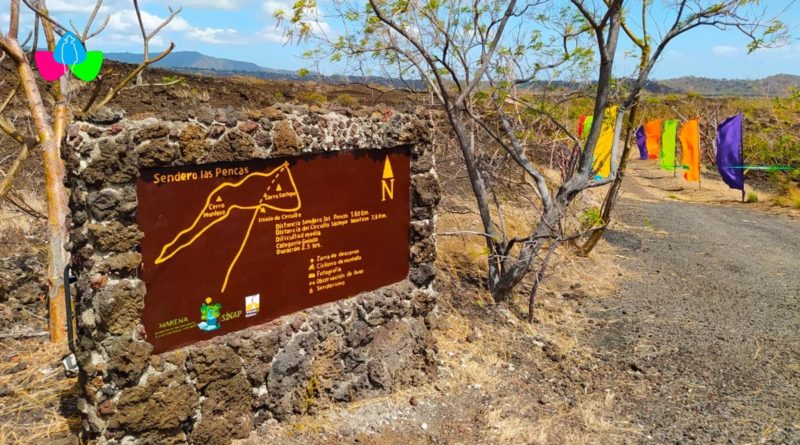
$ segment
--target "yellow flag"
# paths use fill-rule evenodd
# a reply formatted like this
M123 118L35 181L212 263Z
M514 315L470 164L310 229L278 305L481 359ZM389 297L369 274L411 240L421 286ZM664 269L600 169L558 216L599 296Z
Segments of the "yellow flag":
M611 163L612 147L614 131L614 125L617 115L617 106L607 107L603 120L601 133L594 151L593 169L595 170L597 177L602 178L609 177L611 170Z

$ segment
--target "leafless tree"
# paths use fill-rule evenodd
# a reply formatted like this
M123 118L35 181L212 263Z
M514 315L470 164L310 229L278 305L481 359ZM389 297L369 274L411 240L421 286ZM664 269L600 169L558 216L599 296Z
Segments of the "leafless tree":
M458 0L452 2L409 0L382 1L370 0L366 10L358 1L334 0L326 15L313 0L298 0L290 11L278 11L275 16L285 23L288 37L318 43L309 56L335 62L343 60L360 73L375 67L406 82L422 82L438 102L455 137L476 202L483 231L471 233L483 237L487 246L488 287L497 302L508 299L516 285L525 277L539 257L546 267L550 252L561 242L582 237L587 233L565 233L564 220L575 197L588 188L614 184L614 198L623 176L617 174L620 155L616 151L626 113L636 104L649 75L665 48L675 37L700 26L734 27L750 34L756 44L764 44L766 36L780 32L780 23L759 21L746 10L756 2L733 0L718 2L695 0L662 2L660 12L672 14L662 40L654 45L645 31L640 38L642 54L638 72L624 91L618 88L613 69L621 32L636 37L627 21L631 11L623 0L518 1ZM474 145L475 130L485 134L530 180L538 211L524 237L511 235L505 226L501 204L493 193L487 166L491 147ZM565 153L560 181L553 181L529 154L541 151L542 145L528 135L545 120L554 128L549 135L560 139L557 152ZM581 96L580 91L590 91L594 99L593 124L585 142L571 134L569 121L557 112L565 103ZM595 150L603 126L615 125L610 176L598 180ZM342 23L343 33L332 36L324 31L320 18L332 17ZM603 122L610 105L619 106L615 122ZM580 82L580 73L592 73L592 82ZM644 9L653 1L642 0ZM540 256L545 246L548 253Z
M19 153L0 183L0 205L5 199L25 161L31 153L41 152L45 179L48 227L48 262L46 279L48 288L51 342L64 342L66 335L66 312L62 274L70 258L64 246L69 239L65 223L68 212L67 191L64 185L65 169L60 152L66 129L75 116L106 105L135 78L141 80L140 73L154 62L166 56L175 47L171 43L166 50L154 58L148 57L148 42L179 13L180 9L174 10L162 23L149 33L145 31L138 0L132 0L144 41L145 59L127 76L116 85L110 88L102 100L97 101L103 84L102 75L95 80L93 93L87 103L81 107L71 105L68 79L63 77L57 82L53 82L49 93L55 104L51 110L45 106L43 98L48 92L40 89L33 70L32 57L37 48L37 41L40 31L44 36L48 50L53 51L57 43L56 36L61 35L69 29L49 14L45 0L23 0L24 5L33 12L32 48L29 53L24 52L25 41L20 41L19 37L21 4L19 0L10 0L9 29L5 35L0 34L0 48L4 57L8 57L13 62L17 76L17 85L10 90L0 105L0 129L21 145ZM30 113L34 134L27 134L4 116L12 100L20 90L23 94L25 103ZM83 43L101 33L108 23L108 15L96 28L92 28L102 5L102 0L98 0L81 33L71 22L71 28Z

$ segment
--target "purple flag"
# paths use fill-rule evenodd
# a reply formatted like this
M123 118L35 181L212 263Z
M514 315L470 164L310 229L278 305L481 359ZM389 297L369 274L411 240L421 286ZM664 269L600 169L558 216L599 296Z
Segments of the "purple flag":
M639 149L640 155L640 160L648 160L648 152L646 144L646 134L644 126L639 126L635 133L636 137L636 142Z
M718 170L724 182L732 189L744 190L744 178L743 161L741 151L743 142L742 137L743 117L740 113L727 119L718 125L716 141L717 145L716 161Z

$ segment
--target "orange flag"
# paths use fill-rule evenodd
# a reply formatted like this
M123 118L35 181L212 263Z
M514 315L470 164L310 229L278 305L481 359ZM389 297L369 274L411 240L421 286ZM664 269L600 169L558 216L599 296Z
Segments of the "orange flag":
M659 159L660 155L660 147L662 136L663 125L661 120L656 119L646 123L645 125L646 141L646 145L649 159Z
M688 168L688 172L684 173L684 178L689 181L700 181L700 150L699 127L699 123L697 119L693 119L686 122L681 128L679 134L679 138L682 148L682 154L681 163Z

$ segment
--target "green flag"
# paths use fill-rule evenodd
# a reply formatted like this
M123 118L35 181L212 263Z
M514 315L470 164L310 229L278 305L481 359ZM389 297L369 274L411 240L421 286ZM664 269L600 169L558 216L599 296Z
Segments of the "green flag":
M662 136L662 143L660 155L660 167L665 170L675 170L676 143L678 120L666 120L664 123L664 130Z

